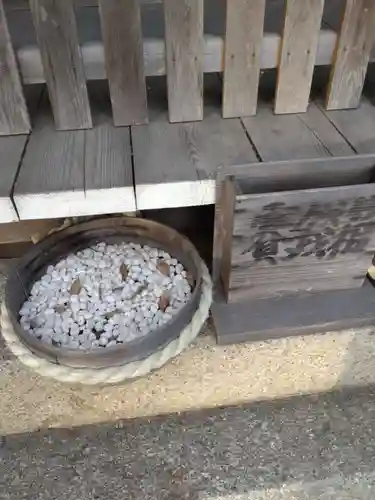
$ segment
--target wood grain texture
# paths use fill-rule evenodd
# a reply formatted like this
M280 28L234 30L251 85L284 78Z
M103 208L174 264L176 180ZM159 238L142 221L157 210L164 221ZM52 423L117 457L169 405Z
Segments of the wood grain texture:
M114 122L118 126L147 123L147 102L143 60L143 44L139 0L99 0L99 8L105 52L106 66L110 89Z
M18 220L18 217L11 198L11 193L21 160L24 149L27 142L27 136L10 137L0 137L0 211L0 223L12 222Z
M25 100L23 93L20 77L14 52L12 46L4 10L3 1L0 0L0 135L24 134L30 131L30 122Z
M85 199L87 203L87 212L91 209L92 213L110 213L135 211L135 195L133 185L133 181L130 136L130 132L128 127L117 128L112 126L111 111L111 106L107 92L101 82L95 82L98 84L92 90L90 96L93 107L94 128L85 132Z
M26 11L14 11L8 13L8 22L14 44L16 48L22 76L25 83L39 83L45 81L39 50L35 45L35 35L30 12ZM107 79L103 44L100 39L100 20L96 9L77 9L77 20L80 30L82 56L87 80ZM158 33L154 37L153 33L156 29L152 23L155 17L153 8L149 15L149 36L145 27L144 40L144 68L146 76L166 75L165 39ZM224 68L224 42L223 35L215 33L206 32L203 45L203 68L205 73L214 72L222 72ZM280 42L281 38L279 33L265 32L262 43L260 62L261 68L276 68L279 62ZM322 30L319 35L319 41L316 59L316 65L331 65L336 44L337 34L331 30ZM162 13L157 12L162 8L162 4L156 11L156 17L163 17ZM22 30L18 29L22 25Z
M303 293L296 295L279 297L270 299L263 299L228 304L216 302L210 307L219 344L229 344L248 341L263 341L274 338L286 337L332 331L337 331L375 325L375 297L374 290L370 283L362 288L313 293Z
M326 111L326 115L335 126L351 145L358 154L375 153L375 105L366 98L363 97L358 108L349 110Z
M271 105L261 102L256 116L241 119L254 145L263 161L302 159L349 155L354 153L352 149L330 121L315 104L311 104L306 114L274 116Z
M374 28L375 20L375 0L347 0L345 11L341 26L340 34L337 43L335 59L331 74L326 106L328 110L339 109L354 108L358 106L362 92L368 64L375 40L375 32Z
M225 37L225 58L223 92L223 117L230 117L249 116L256 113L260 70L260 61L263 37L263 31L266 1L262 0L227 0L226 32Z
M46 98L44 99L35 119L35 126L26 150L14 190L14 200L21 219L37 219L76 216L82 213L82 205L84 201L84 131L68 131L57 133L54 129L50 108Z
M285 21L278 73L275 106L275 114L306 112L308 106L314 66L317 50L324 4L324 0L287 0L286 7Z
M138 209L148 209L211 204L215 203L215 182L218 166L256 161L256 156L239 120L235 119L224 120L220 115L220 95L216 95L218 80L216 75L210 75L205 81L206 97L205 116L203 121L184 124L169 124L167 118L167 112L163 105L163 89L158 87L159 79L150 82L150 124L146 126L132 127L135 180Z
M203 0L164 0L167 74L168 90L169 116L171 122L197 121L203 119Z
M245 195L237 197L234 215L234 224L232 246L232 264L230 284L229 300L234 301L252 297L264 298L303 291L331 290L362 286L367 270L371 264L375 248L375 187L372 183L363 185L344 186L253 195ZM372 174L374 162L372 157Z
M219 172L217 177L216 186L215 215L214 226L213 255L212 270L212 274L214 289L214 296L218 296L223 289L226 298L228 296L230 279L233 224L235 201L235 194L234 183L230 177L223 175Z
M86 83L78 37L73 5L71 0L30 0L30 4L43 66L56 126L59 130L80 129L90 128L92 126L90 108L87 92Z

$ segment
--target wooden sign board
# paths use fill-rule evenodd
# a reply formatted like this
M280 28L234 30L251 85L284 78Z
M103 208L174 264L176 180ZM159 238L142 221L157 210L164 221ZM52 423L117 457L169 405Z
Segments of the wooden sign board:
M222 284L227 300L231 302L249 298L268 298L303 292L317 292L327 290L348 289L362 286L375 252L375 186L372 182L375 169L375 156L369 155L309 161L283 162L250 165L227 169L218 176L218 203L215 226L214 277L216 284Z

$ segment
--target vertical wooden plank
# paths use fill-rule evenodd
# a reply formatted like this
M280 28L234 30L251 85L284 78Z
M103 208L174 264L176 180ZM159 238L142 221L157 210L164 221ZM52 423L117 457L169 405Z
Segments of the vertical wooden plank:
M104 45L105 49L106 67L110 90L114 120L115 125L119 126L140 124L147 123L147 102L143 60L143 46L139 0L99 0L99 7Z
M341 26L340 34L337 42L335 62L332 69L327 99L326 107L330 110L354 108L358 106L362 91L369 61L371 53L375 40L375 0L347 0L346 6Z
M167 72L169 115L170 122L198 121L203 119L203 0L164 0Z
M305 112L308 105L314 66L317 49L324 4L324 0L287 0L284 28L278 71L278 79L276 92L275 113L279 114L286 113L296 113Z
M256 112L260 70L260 59L263 37L263 32L266 0L227 0L227 10L225 44L225 59L223 93L223 118L255 115Z
M30 123L17 65L14 52L12 47L2 0L0 0L0 135L24 134L30 131Z
M79 45L76 23L72 0L30 0L30 5L43 64L45 77L48 89L56 126L60 130L92 128L92 122L81 53Z
M235 198L234 177L227 175L223 172L219 171L216 183L216 196L215 211L214 232L212 273L214 286L214 294L218 297L222 295L227 301L230 283L231 257L233 226L233 222L235 202Z

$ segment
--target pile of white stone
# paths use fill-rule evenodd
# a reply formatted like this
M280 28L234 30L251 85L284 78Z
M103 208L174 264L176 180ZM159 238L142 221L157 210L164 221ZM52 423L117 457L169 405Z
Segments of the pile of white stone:
M44 276L34 284L29 297L20 310L20 323L24 330L46 343L72 349L90 349L120 345L147 334L168 322L191 297L191 279L181 263L162 250L146 245L125 242L117 244L100 243L70 255L56 264L49 266Z

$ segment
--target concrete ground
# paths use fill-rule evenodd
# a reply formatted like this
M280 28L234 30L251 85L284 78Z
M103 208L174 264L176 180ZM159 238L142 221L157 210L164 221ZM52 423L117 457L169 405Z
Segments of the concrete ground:
M375 392L371 387L375 379L375 352L373 330L351 331L224 347L216 346L209 327L196 344L161 370L133 383L107 388L70 387L38 376L20 365L4 347L0 346L0 484L0 500L44 499L75 500L111 499L274 500L374 500L375 494Z

